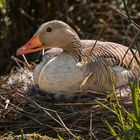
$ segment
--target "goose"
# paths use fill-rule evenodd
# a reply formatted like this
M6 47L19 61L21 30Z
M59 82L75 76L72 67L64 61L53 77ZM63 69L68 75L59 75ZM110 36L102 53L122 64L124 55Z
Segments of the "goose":
M34 69L33 75L34 83L39 87L41 91L52 94L57 93L65 93L63 94L73 93L77 91L81 91L78 93L82 93L89 90L94 91L100 92L104 92L109 91L113 89L113 87L118 88L125 85L129 84L130 80L137 80L140 74L140 70L139 66L133 56L130 50L129 52L127 47L123 45L111 42L104 41L88 40L81 40L76 32L67 24L61 21L57 20L53 20L42 24L37 31L33 36L27 43L17 50L16 54L21 55L35 52L44 49L48 49L52 50L52 56L48 58L48 55L44 55L42 62ZM140 62L140 57L137 52L137 57ZM135 53L136 51L134 48L133 50ZM91 50L93 47L94 46L94 50ZM59 49L54 50L58 47Z

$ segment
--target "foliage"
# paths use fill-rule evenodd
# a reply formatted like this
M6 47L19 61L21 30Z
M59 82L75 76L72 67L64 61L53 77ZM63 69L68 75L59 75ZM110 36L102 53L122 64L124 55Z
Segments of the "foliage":
M116 97L116 101L115 103L111 103L111 105L110 107L106 105L99 102L99 104L100 104L114 113L117 119L113 125L109 124L110 123L106 120L104 121L113 137L117 140L129 140L127 139L133 140L140 139L140 108L139 101L140 101L139 97L140 91L140 87L138 83L137 84L131 83L130 88L131 86L131 90L132 106L132 113L128 112L121 103L122 102L118 100L120 99L116 96L116 93L114 93L115 99Z

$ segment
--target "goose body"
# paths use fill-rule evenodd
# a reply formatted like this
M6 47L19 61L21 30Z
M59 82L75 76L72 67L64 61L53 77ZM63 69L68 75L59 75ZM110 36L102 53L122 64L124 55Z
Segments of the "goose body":
M127 52L127 47L117 43L97 41L97 42L92 52L90 54L91 48L95 45L95 40L80 40L79 37L73 29L65 23L60 21L55 20L46 23L42 25L31 40L17 51L17 54L24 54L33 52L45 48L52 48L57 47L62 49L53 55L49 58L48 56L44 56L43 61L35 68L33 78L34 76L34 81L39 87L43 91L51 93L71 93L77 91L81 91L81 92L89 90L98 91L105 91L112 90L113 86L118 87L128 84L130 80L136 80L139 76L139 71L140 73L139 67L135 59L132 60L133 57L130 51ZM137 53L138 60L140 60L139 56ZM125 58L122 57L126 54ZM134 52L137 50L133 50Z
M39 66L37 66L34 72L34 78L38 80L36 82L38 86L39 84L40 89L41 89L46 92L53 93L62 93L75 92L75 91L80 89L79 86L84 78L86 72L86 68L84 67L81 68L81 67L77 65L77 63L72 56L71 56L66 53L61 53L61 54L51 59L41 67L40 73L39 75L38 73L38 78L35 78L37 74L36 75L36 70L41 65L43 64L39 64Z

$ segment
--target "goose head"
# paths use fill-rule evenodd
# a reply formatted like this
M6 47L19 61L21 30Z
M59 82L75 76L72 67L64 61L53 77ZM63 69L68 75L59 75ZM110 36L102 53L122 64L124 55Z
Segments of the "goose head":
M69 50L70 44L72 43L73 39L80 40L78 35L70 26L65 23L61 21L55 20L47 22L46 23L42 24L34 35L27 43L17 50L16 54L19 55L21 55L31 53L42 50L43 49L58 48L62 48L64 50Z

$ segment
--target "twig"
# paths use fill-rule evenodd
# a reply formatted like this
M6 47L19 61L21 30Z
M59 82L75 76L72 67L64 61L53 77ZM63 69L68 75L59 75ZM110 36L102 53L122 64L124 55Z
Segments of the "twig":
M24 62L17 58L13 56L10 58L13 59L22 70L23 68L20 64L20 63L29 68L32 68L28 66L27 63Z
M124 5L125 10L128 18L129 23L132 24L132 23L128 10L127 6L125 2L125 0L122 0ZM135 59L137 62L140 67L140 62L139 61L135 55L135 54L132 49L131 47L129 48L135 58ZM136 38L134 38L135 43L137 48L139 52L140 55L140 49L137 42ZM135 36L135 32L133 28L131 28L132 30L133 36Z
M118 10L117 10L112 7L110 7L110 8L121 15L121 16L129 21L130 25L132 25L139 31L140 30L140 26L137 24L132 20L131 19L129 15L128 9L126 4L125 1L126 0L122 0L124 4L125 10L127 15L124 14ZM124 59L129 50L130 50L133 56L133 60L135 57L135 59L139 66L140 66L140 63L135 54L132 48L132 42L129 47L128 48L128 49L124 55L123 59L122 60ZM132 30L133 36L135 36L134 40L137 48L140 54L140 47L139 49L138 44L136 38L135 32L133 28L131 28ZM130 67L130 64L129 65Z
M29 68L31 68L31 67L26 58L25 55L22 55L24 60L25 60L26 63Z
M11 56L11 60L12 58L22 70L23 69L16 58L13 56Z
M37 103L32 100L27 98L27 100L31 101L33 103L42 110L55 121L66 129L72 136L76 138L76 136L71 132L69 130L63 122L59 115L58 116L57 112L43 107L41 106ZM53 111L59 119L60 121L60 122L48 112L48 110L51 111ZM23 96L21 94L18 95Z
M134 39L133 39L128 47L127 51L125 53L122 59L122 62L125 58L125 57L130 49L129 48L131 48L133 43ZM131 60L128 66L128 68L131 64L136 55L138 51L137 49L134 53L135 53L135 54ZM136 34L134 38L137 38L140 32L140 29Z
M93 125L93 120L92 122L93 116L92 112L91 114L90 112L90 131L92 131Z
M64 123L61 118L58 114L57 112L56 114L57 116L64 128L75 138L77 137L68 129L68 128Z
M112 10L116 12L120 15L127 20L128 20L128 18L125 14L118 10L113 8L114 7L110 7ZM130 19L133 26L138 30L140 30L140 26L132 20Z
M85 106L93 105L96 104L92 102L86 103L79 103L81 102L77 103L78 102L74 103L58 103L53 105L60 106L82 106L80 105Z
M90 116L90 131L89 129L90 133L95 140L98 140L92 131L93 127L93 113L91 111Z
M20 112L23 112L25 116L26 116L34 121L40 125L44 125L47 126L52 129L55 130L53 127L47 124L43 124L34 118L29 115L35 115L29 112L27 112L21 108L20 108L17 106L9 102L8 104L10 105ZM1 95L0 96L2 99L7 101L9 99L7 99ZM21 127L21 126L20 125L20 127Z

